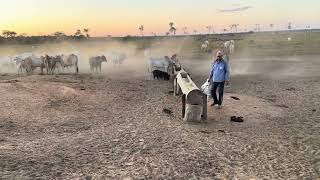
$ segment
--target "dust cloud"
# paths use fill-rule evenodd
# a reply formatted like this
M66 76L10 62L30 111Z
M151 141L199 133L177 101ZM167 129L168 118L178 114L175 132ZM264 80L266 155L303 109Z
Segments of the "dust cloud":
M203 39L185 36L187 37L148 38L125 41L121 40L111 40L105 41L101 40L72 42L53 43L34 45L16 45L0 46L0 73L17 73L16 67L11 59L16 56L25 53L30 53L39 56L47 54L52 56L63 54L76 54L79 58L79 67L80 73L90 73L88 59L93 56L105 55L109 62L102 65L103 74L115 77L121 77L125 76L134 77L144 77L148 76L148 57L157 57L170 56L174 54L178 54L179 60L186 70L197 76L208 76L214 58L213 54L219 49L222 49L221 42L210 40L210 48L213 49L213 53L203 53L200 48ZM278 56L277 54L261 55L257 55L251 52L263 50L258 48L251 50L240 41L236 41L235 50L235 54L230 56L230 68L232 76L243 75L260 75L272 78L277 78L295 76L307 76L320 75L319 69L320 65L319 57L315 55L294 55ZM110 56L113 52L126 54L127 58L122 65L114 65L110 60ZM66 73L71 72L75 72L72 70L66 70Z

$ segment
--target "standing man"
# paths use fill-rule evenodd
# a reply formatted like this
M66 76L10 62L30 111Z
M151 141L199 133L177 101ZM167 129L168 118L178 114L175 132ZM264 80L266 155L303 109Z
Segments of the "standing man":
M224 86L229 84L229 79L230 75L228 62L223 59L223 53L220 51L218 51L216 56L217 56L216 60L213 63L208 81L213 81L212 85L211 94L213 98L214 102L214 103L210 105L213 106L218 105L219 110L222 107L224 90ZM218 91L219 97L217 97L217 89Z

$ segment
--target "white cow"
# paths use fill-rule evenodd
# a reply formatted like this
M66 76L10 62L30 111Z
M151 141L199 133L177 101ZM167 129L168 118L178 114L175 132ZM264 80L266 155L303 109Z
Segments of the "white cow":
M67 70L70 66L71 69L71 67L75 67L76 73L80 72L79 71L78 64L78 58L75 54L71 54L69 55L60 55L61 59L62 57L63 63L63 67L64 69L66 66Z
M209 45L210 44L208 40L207 40L201 45L201 49L203 52L207 52Z
M42 57L44 59L44 63L47 70L47 74L54 74L55 68L56 70L58 66L56 65L61 65L59 66L63 67L63 60L61 56L52 56L44 55L46 56Z
M0 63L1 69L6 69L6 70L10 69L14 69L15 68L15 64L11 58L9 57L0 57Z
M127 55L124 53L119 53L113 52L112 54L111 52L110 58L109 58L113 64L114 65L120 65L127 59Z
M25 58L17 57L14 60L16 64L16 66L18 70L18 77L21 71L22 73L24 69L28 75L28 73L33 73L33 72L36 68L40 68L41 69L41 73L43 73L43 68L45 68L45 65L43 57L37 58L39 57L34 56L30 56Z
M89 63L91 71L92 72L94 72L96 70L97 73L99 68L100 74L102 70L101 71L102 62L106 62L107 64L107 60L105 56L104 55L102 56L91 57L89 60Z
M224 50L226 54L233 54L234 52L235 45L235 41L233 40L229 40L231 41L226 41L224 44Z
M17 70L18 70L18 75L19 77L21 72L22 74L24 69L27 73L27 68L26 68L24 59L20 57L16 57L12 60L15 62Z
M173 55L170 59L168 56L164 56L163 58L159 57L158 58L154 57L149 58L148 71L152 77L153 74L151 73L156 70L164 72L170 74L168 75L172 75L173 73L173 68L177 61L177 55Z

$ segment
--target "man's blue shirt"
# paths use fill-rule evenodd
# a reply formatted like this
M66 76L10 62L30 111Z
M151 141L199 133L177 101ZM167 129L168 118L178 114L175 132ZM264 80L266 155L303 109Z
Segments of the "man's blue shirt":
M213 78L213 82L222 82L229 81L230 74L229 70L229 66L227 62L226 61L222 59L223 60L217 60L213 63L210 74L210 79Z

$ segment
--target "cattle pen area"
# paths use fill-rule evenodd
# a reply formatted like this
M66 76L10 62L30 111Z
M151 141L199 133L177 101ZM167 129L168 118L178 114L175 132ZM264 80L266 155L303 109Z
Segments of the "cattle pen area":
M121 48L118 42L111 45L129 54L123 64L102 64L102 72L90 72L89 61L90 54L103 55L103 48L93 52L93 45L75 43L80 53L86 48L92 48L89 55L79 56L79 74L73 70L42 75L37 69L31 74L17 75L16 71L4 72L1 68L0 77L0 179L190 179L316 179L320 177L320 80L318 47L313 44L304 49L298 42L277 41L272 37L269 42L260 35L262 40L243 37L219 37L235 40L235 54L230 58L231 73L230 86L226 86L225 101L222 110L210 106L212 100L208 98L207 119L200 122L185 122L181 115L183 108L181 95L174 96L175 92L173 80L150 79L146 63L141 60L146 46L150 47L150 52L159 55L178 54L179 61L190 78L199 87L206 81L211 64L210 53L202 51L201 43L209 38L211 49L218 49L222 42L214 43L218 38L201 36L193 40L180 38L150 43L148 39L133 46L131 42L124 42L130 47L140 52ZM231 116L243 116L243 123L229 121ZM54 54L58 53L55 45L46 45ZM279 46L284 48L278 53ZM72 47L67 42L63 45ZM286 47L280 46L284 44L290 44ZM65 51L74 52L71 48ZM101 47L99 43L94 48ZM109 59L107 54L104 59Z

